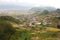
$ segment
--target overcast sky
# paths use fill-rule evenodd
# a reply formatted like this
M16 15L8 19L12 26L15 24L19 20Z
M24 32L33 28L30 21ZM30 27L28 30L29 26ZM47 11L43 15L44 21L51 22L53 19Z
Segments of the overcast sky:
M0 0L0 5L10 4L10 5L14 4L12 5L18 5L18 6L22 5L33 6L37 7L42 6L49 6L53 7L60 8L60 0Z

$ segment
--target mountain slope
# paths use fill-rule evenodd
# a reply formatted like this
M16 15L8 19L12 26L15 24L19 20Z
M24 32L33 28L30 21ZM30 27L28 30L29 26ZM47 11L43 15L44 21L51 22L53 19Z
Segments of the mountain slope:
M52 7L34 7L30 9L30 11L35 12L36 11L40 11L40 12L45 10L52 11L56 10L56 8Z

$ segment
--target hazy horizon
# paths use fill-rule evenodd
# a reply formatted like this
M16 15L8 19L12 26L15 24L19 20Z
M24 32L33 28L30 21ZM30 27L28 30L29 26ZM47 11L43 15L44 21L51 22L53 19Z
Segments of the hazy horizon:
M60 2L60 0L0 0L0 9L10 9L8 8L13 9L28 9L34 7L49 7L60 8L60 4L59 6Z

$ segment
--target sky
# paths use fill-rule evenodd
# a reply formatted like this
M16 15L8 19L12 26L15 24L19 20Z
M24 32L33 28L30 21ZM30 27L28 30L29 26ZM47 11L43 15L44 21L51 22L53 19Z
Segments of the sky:
M19 5L26 6L31 6L35 7L44 6L49 6L53 7L60 8L60 0L0 0L0 5L8 5L6 4L10 5L14 5L21 6Z

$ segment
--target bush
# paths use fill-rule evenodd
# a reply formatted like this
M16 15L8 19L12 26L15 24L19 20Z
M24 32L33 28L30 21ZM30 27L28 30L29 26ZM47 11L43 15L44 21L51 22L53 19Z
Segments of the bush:
M14 18L10 16L0 16L0 20L7 21L14 22L18 24L21 22L19 20Z
M23 30L19 31L15 31L17 32L13 35L12 35L10 40L30 40L30 32L29 32L26 30Z
M0 21L0 40L9 40L12 34L14 34L15 30L12 25L8 22L4 21Z

